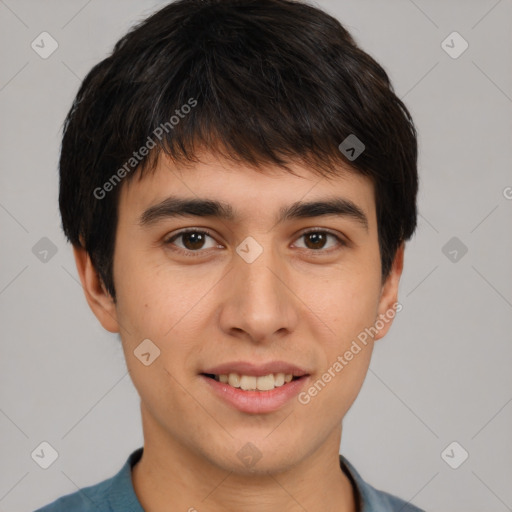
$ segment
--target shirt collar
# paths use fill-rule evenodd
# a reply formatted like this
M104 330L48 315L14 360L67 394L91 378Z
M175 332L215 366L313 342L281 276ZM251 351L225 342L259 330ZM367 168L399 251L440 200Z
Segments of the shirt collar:
M131 453L127 460L119 472L113 477L108 496L109 504L112 511L116 512L120 511L127 512L145 512L135 493L131 477L131 471L134 465L140 460L143 450L142 446Z

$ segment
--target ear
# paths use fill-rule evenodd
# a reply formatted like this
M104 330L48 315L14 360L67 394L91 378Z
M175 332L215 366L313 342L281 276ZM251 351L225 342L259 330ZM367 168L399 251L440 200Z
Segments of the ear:
M374 337L375 341L385 336L389 330L393 321L396 312L400 310L402 306L398 306L398 289L400 279L403 269L405 242L402 242L397 251L389 274L382 287L378 307L378 315L376 322L380 319L384 325Z
M86 250L81 247L73 246L74 255L77 268L86 299L91 309L103 327L107 330L113 333L119 332L116 307L113 299L106 289L92 262L90 257Z

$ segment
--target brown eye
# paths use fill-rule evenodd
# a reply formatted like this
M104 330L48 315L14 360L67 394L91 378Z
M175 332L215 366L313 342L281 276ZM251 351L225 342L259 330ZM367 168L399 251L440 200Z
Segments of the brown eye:
M177 233L165 241L165 244L171 246L175 246L178 252L188 253L197 252L195 253L204 252L202 249L208 249L217 246L214 239L207 232L198 230L188 230ZM210 246L206 246L208 239L211 239ZM175 242L181 240L180 244Z
M306 246L310 249L322 249L325 244L328 236L324 233L318 232L309 233L303 236L306 242Z
M305 243L305 248L313 251L328 250L330 249L325 247L330 237L336 241L338 246L342 246L346 245L344 241L339 237L327 231L322 231L319 230L315 231L310 231L302 234L298 239L304 239Z
M205 242L205 234L200 232L192 232L188 233L185 233L180 236L186 249L191 250L197 250L202 248Z

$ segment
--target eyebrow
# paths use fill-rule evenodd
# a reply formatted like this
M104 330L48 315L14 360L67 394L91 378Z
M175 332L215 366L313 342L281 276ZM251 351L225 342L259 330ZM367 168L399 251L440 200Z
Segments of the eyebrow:
M231 204L215 200L195 198L189 199L174 196L170 196L159 203L151 206L144 211L139 219L139 225L146 227L154 224L161 220L178 217L212 217L232 221L237 219ZM317 200L309 202L295 202L288 206L280 208L276 222L278 224L288 220L326 216L334 216L347 217L357 221L367 232L369 224L365 213L353 201L343 198L330 198L322 200Z

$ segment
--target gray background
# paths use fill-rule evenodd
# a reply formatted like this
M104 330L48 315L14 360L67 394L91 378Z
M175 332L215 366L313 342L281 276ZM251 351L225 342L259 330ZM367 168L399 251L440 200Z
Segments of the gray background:
M402 0L384 1L349 1L323 0L316 3L338 18L362 46L388 70L396 91L410 109L419 131L420 153L419 228L408 247L400 297L403 307L387 337L378 342L363 390L345 420L341 450L372 485L393 492L431 511L512 511L512 347L512 199L512 114L512 0L450 1ZM138 398L129 378L117 336L103 330L86 304L69 247L59 229L57 164L62 122L85 73L109 52L117 39L136 21L140 20L164 2L150 1L44 1L0 0L0 35L2 61L0 79L1 153L0 220L2 233L0 283L1 332L0 385L0 512L28 512L62 495L112 476L142 441ZM42 59L30 46L42 31L48 31L60 46L48 59ZM58 450L58 459L45 471L30 456L43 440ZM440 43L455 30L469 43L469 48L455 60L448 55ZM440 455L455 440L461 447L448 452L451 463L459 461L464 448L470 456L458 469L452 469ZM44 236L51 240L58 252L43 257L35 246ZM459 238L455 245L442 249L453 236Z

